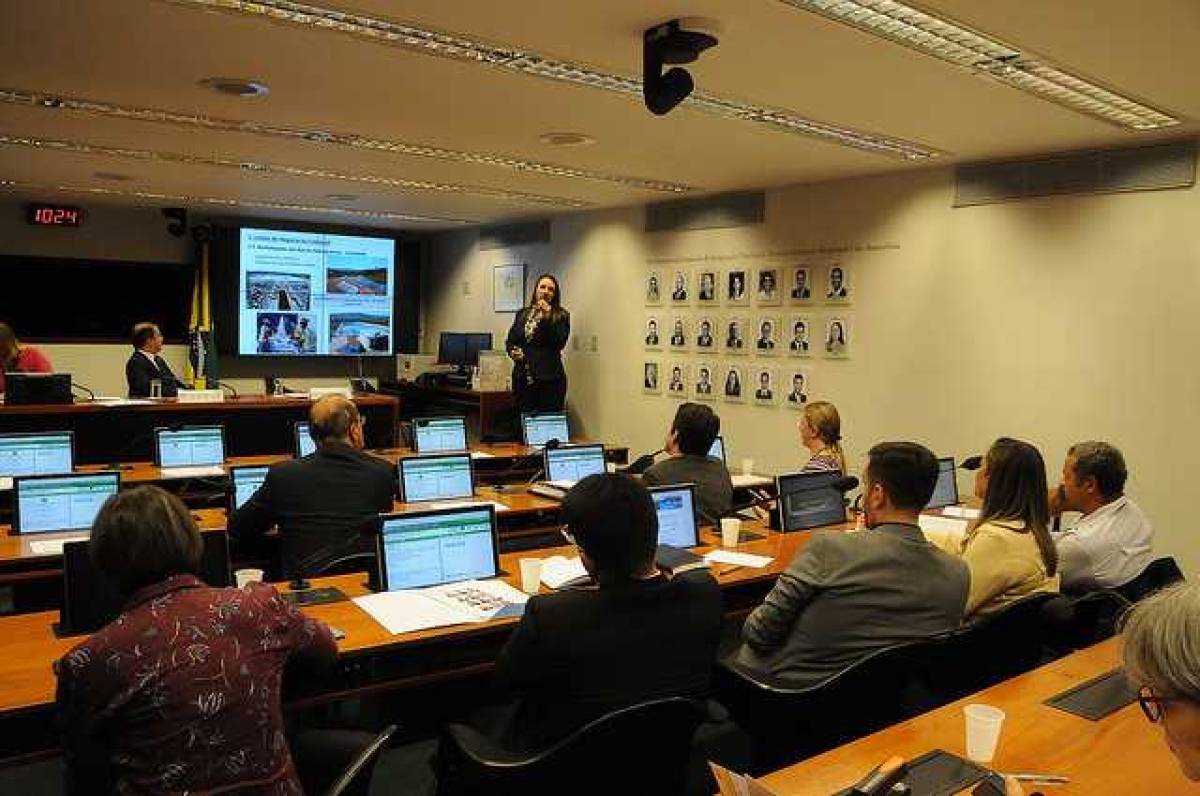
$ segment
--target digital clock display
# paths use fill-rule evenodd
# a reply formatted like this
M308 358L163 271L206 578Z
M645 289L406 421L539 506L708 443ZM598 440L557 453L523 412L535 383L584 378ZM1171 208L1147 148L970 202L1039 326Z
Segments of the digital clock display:
M82 224L83 213L81 209L77 207L42 204L29 204L27 219L29 224L37 226L61 226L78 227Z

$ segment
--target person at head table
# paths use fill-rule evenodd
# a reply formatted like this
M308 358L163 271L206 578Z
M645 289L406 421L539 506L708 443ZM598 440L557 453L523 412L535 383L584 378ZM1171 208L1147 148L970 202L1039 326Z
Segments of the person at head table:
M62 729L67 794L136 793L140 794L231 793L271 796L301 793L301 785L284 736L280 691L285 667L296 665L313 670L333 669L338 651L328 626L300 613L270 586L255 582L244 588L210 588L197 578L203 546L195 521L179 499L155 486L140 486L109 497L94 520L88 552L99 573L126 599L121 617L78 644L56 662L58 723Z
M160 354L164 345L164 339L157 325L151 322L141 322L132 327L131 342L134 350L126 364L125 370L129 397L134 398L152 397L155 381L159 388L159 397L176 397L179 389L188 389L189 386L177 378L165 360Z
M366 522L380 513L392 511L396 484L392 464L364 451L365 422L352 400L341 396L326 396L313 403L309 416L309 430L317 449L313 455L272 465L259 489L230 518L228 532L239 543L256 545L275 524L279 529L280 556L285 575L307 577L319 574L328 564L351 555L370 552L373 548L363 531Z
M18 372L27 373L49 373L53 370L49 359L37 348L20 342L12 329L8 324L0 322L0 396L6 392L6 374Z
M714 525L732 506L733 487L731 477L725 465L719 458L707 455L720 431L720 417L706 405L688 402L679 406L663 446L669 457L654 464L642 474L643 482L650 486L659 486L691 483L696 485L696 515L702 521Z

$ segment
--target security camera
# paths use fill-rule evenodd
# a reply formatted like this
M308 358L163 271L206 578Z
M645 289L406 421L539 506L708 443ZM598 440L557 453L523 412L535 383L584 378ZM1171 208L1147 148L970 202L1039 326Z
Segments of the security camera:
M716 45L718 41L714 34L697 30L684 30L681 19L675 19L647 29L643 35L643 95L647 108L656 115L664 115L673 109L691 93L694 87L694 82L689 72L675 65L663 73L664 64L684 64L694 62L703 51Z

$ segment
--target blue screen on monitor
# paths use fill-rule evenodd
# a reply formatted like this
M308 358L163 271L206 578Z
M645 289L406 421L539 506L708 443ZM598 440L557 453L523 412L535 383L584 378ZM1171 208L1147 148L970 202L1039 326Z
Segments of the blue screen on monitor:
M693 489L689 486L673 486L652 489L651 494L655 505L658 521L658 543L681 548L695 547L699 542L694 504Z
M468 450L464 417L448 417L446 418L417 418L413 420L415 450L421 454Z
M567 416L561 413L534 414L527 414L522 417L524 436L526 445L533 447L543 447L550 439L555 439L564 445L570 440Z
M156 429L158 465L162 468L215 465L223 465L225 457L223 431L221 426L196 426L176 429L162 428Z

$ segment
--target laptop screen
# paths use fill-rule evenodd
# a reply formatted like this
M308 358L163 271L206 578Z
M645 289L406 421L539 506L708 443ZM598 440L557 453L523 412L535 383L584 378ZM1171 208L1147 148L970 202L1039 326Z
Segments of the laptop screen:
M694 505L694 488L690 485L679 485L650 489L651 495L655 505L658 521L658 543L680 548L690 548L699 544L698 530Z
M415 502L473 497L472 467L470 455L418 456L399 459L400 484L403 500L407 502Z
M842 477L841 472L831 471L782 475L777 478L777 492L779 496L781 529L786 532L845 522L846 516L842 493L832 489L831 485Z
M932 495L925 508L930 509L939 508L958 504L959 500L956 477L956 469L953 457L938 457L938 478Z
M445 417L443 418L417 418L413 420L414 446L417 454L448 452L468 450L465 422L463 417Z
M18 533L34 533L89 530L99 509L108 498L119 490L120 478L118 473L85 474L20 477L15 480L14 513L13 529Z
M466 580L496 577L499 573L494 507L488 505L439 511L383 515L377 543L381 588L385 591L425 587Z
M525 444L532 447L543 447L550 439L557 439L562 445L570 441L568 420L564 413L547 413L543 414L522 414L522 421Z
M547 449L544 453L544 463L546 479L552 481L578 481L589 475L606 472L603 445L576 445Z
M302 458L308 456L316 451L316 444L311 435L308 422L304 421L294 423L294 437L293 454L295 458Z
M56 432L9 434L0 435L0 479L18 476L72 473L73 469L73 436L71 431Z
M223 465L225 458L223 430L222 426L193 426L177 428L159 428L155 430L156 441L157 465L162 468L216 465Z
M265 479L270 466L234 466L230 471L230 479L233 497L233 506L235 510L241 508L259 488Z
M718 435L715 439L707 454L708 456L717 458L723 462L726 462L726 456L722 436Z

